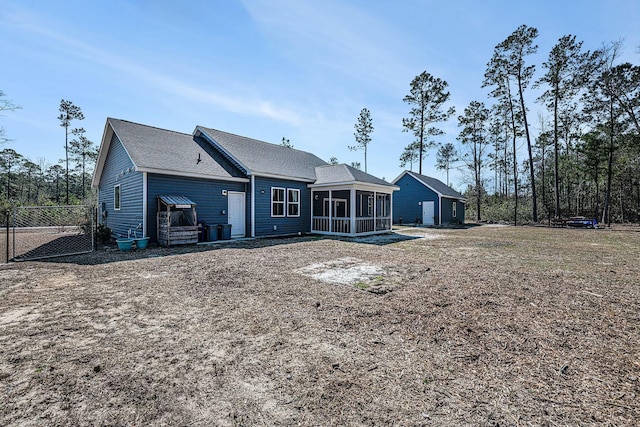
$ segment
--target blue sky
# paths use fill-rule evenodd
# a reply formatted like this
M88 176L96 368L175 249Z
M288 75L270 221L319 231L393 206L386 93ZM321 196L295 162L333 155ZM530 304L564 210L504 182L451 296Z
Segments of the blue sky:
M640 64L640 2L636 0L527 1L465 0L447 2L426 0L368 1L301 0L189 1L142 0L65 1L3 0L0 9L0 88L21 110L2 114L0 124L11 141L2 148L12 148L33 161L44 158L51 164L64 157L64 132L57 119L60 99L69 99L82 109L86 119L74 124L86 128L88 138L99 145L107 116L189 133L199 124L277 144L286 136L296 148L309 151L326 160L335 155L341 163L363 162L363 151L349 151L347 146L354 144L354 125L362 107L370 109L375 129L368 153L368 172L390 181L401 173L398 157L413 136L402 132L402 118L408 116L409 107L401 100L409 93L410 81L424 70L447 81L458 116L472 99L492 103L481 85L486 66L495 46L522 24L538 28L539 54L529 60L537 65L536 79L544 73L541 65L553 45L565 34L575 34L592 51L604 43L624 38L622 61ZM458 134L457 117L440 126L447 132L439 142L454 142ZM434 169L435 150L429 153L422 172L445 180L445 172ZM534 135L538 109L531 92L529 104ZM460 190L465 184L461 173L452 174L452 185Z

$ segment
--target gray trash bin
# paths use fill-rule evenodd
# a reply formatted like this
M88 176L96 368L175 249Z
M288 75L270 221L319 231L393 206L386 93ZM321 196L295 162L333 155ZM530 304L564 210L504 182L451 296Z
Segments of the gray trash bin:
M219 230L219 225L208 225L207 228L207 241L209 241L209 242L218 240Z
M219 226L220 228L220 232L219 236L221 240L227 240L231 239L231 224L223 224Z

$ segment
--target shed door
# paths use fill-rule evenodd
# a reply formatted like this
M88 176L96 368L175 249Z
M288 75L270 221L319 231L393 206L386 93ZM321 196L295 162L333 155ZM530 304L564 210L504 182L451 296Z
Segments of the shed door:
M245 192L229 192L228 194L228 223L231 224L231 233L232 237L245 237Z
M423 201L422 204L422 223L425 225L434 225L435 221L434 220L434 201Z

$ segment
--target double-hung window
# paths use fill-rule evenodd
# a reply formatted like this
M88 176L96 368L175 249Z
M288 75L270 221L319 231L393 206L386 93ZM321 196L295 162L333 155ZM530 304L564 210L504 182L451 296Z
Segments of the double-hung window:
M271 217L300 217L300 189L273 187L271 189Z
M287 189L287 216L292 217L300 217L300 189Z
M120 210L121 208L121 186L119 185L115 185L114 188L114 210Z
M285 188L271 187L271 217L285 217L285 206L286 202L285 198L286 192Z

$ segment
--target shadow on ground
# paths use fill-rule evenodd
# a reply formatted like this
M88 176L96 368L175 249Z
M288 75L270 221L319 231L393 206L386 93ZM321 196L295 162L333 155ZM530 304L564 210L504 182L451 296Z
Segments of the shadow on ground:
M148 249L124 252L120 251L116 245L102 245L96 251L86 254L59 257L40 260L45 262L64 263L83 265L97 265L123 261L162 257L218 250L229 248L248 250L283 245L289 245L312 241L325 240L334 240L362 244L382 246L405 241L420 239L422 235L416 235L392 232L388 234L352 238L346 237L312 235L300 236L278 237L252 239L243 239L213 242L206 244L195 244L165 248L151 245Z

